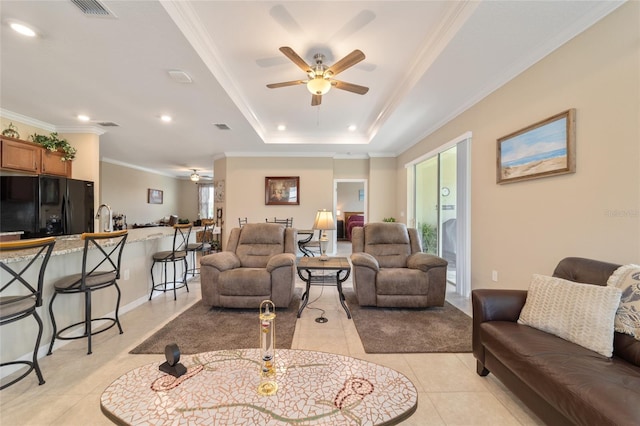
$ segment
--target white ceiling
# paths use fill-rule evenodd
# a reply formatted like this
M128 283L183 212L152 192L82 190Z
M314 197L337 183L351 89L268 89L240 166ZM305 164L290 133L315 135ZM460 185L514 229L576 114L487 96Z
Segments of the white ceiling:
M192 168L211 175L214 158L222 156L331 156L337 158L394 157L617 8L623 2L615 1L288 1L102 1L115 17L88 17L69 0L45 1L0 1L1 24L0 111L4 117L31 122L59 132L90 131L105 132L100 138L101 159L186 178ZM303 85L274 89L265 88L268 83L305 79L304 73L277 49L288 45L310 64L315 53L323 53L329 66L355 49L362 49L367 59L338 75L338 79L371 88L365 96L332 88L319 107L311 107L311 95ZM33 26L39 35L31 40L15 33L6 24L13 19ZM168 76L169 70L181 70L192 76L192 84L177 83ZM92 117L91 123L80 123L75 117L82 113ZM163 113L173 116L172 123L163 123L159 118ZM120 127L102 127L98 122L116 122ZM226 123L232 130L218 130L216 123ZM357 125L357 131L348 131L349 125ZM276 130L283 123L285 131Z

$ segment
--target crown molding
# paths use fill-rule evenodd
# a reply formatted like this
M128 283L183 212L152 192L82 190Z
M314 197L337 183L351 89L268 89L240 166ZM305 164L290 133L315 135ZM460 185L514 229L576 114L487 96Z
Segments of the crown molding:
M51 132L56 132L56 126L50 123L39 120L17 113L4 109L0 108L0 116L34 127L35 127Z

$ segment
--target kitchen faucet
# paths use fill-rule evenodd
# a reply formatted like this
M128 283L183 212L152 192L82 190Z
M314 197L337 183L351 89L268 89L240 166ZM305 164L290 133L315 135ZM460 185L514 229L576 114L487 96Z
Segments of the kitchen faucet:
M99 221L99 228L102 229L102 232L112 232L113 230L112 210L111 210L110 206L105 204L101 204L99 207L95 218L100 220ZM108 226L104 227L103 229L102 224L103 221L101 216L101 212L103 208L106 208L108 212Z

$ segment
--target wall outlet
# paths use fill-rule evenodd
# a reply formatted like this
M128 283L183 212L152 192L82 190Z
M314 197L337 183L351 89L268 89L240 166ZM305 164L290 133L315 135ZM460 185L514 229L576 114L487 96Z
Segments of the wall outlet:
M498 282L498 272L495 270L493 270L492 273L492 281L494 282Z
M125 280L129 280L130 278L130 271L129 269L125 269L124 271L123 278Z

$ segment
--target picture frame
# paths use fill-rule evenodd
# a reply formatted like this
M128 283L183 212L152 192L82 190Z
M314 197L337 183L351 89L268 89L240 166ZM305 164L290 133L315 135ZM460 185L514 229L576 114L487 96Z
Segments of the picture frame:
M290 176L288 177L265 177L265 205L300 205L300 181L299 176Z
M151 204L163 204L163 192L162 190L154 189L148 189L148 203Z
M497 170L496 183L501 184L576 172L575 150L576 146L575 125L575 109L570 109L497 139Z

